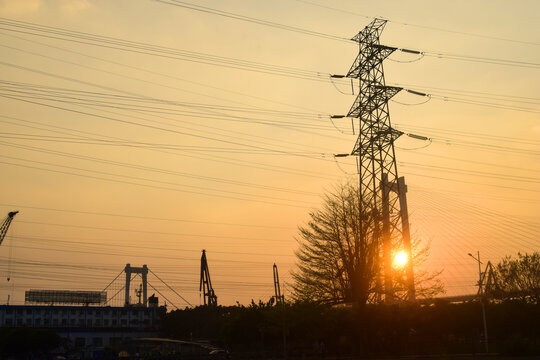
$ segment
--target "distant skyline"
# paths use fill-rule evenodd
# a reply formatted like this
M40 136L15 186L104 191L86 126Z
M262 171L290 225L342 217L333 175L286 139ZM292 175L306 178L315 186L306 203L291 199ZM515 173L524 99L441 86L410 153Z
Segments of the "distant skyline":
M202 249L206 249L212 282L220 305L266 301L273 295L272 264L277 263L285 297L289 297L290 270L294 270L297 228L309 220L309 212L318 207L325 192L356 177L354 158L333 158L333 154L350 152L355 141L350 119L329 119L332 114L347 114L358 90L346 79L330 79L330 74L346 74L358 52L357 44L348 41L376 16L389 20L380 40L383 44L424 53L396 52L384 63L386 83L412 90L399 93L390 104L391 125L407 134L395 142L398 171L406 179L412 233L432 248L425 269L439 270L449 296L476 292L477 264L466 254L480 252L483 260L497 262L506 255L540 251L540 148L540 34L537 18L539 1L409 1L368 2L313 0L244 1L54 0L0 0L0 168L2 189L0 219L13 210L20 210L0 250L0 303L23 304L25 289L102 290L129 263L136 267L145 264L195 306L202 302L199 293L199 262ZM164 287L159 289L179 307L187 305Z

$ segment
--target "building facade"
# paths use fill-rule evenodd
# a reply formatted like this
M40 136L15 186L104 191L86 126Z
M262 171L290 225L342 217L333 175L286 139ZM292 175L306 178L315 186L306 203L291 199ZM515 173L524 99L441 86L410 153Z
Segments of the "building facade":
M54 331L77 347L92 346L99 347L133 338L157 336L161 317L166 311L164 307L153 307L131 306L120 307L86 306L25 305L0 305L0 327L18 328L23 327L50 329Z

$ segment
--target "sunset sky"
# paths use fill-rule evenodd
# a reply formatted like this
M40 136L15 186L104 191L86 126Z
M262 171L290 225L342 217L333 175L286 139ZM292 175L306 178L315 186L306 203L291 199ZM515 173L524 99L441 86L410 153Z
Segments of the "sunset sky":
M474 294L478 266L467 254L479 250L483 260L496 262L506 255L540 251L540 38L538 1L378 1L278 0L274 1L26 0L0 0L0 218L15 209L19 211L0 250L0 303L22 304L27 289L103 290L129 262L133 266L146 265L193 305L200 305L199 266L201 250L206 248L212 282L220 304L250 303L251 299L267 301L273 294L272 264L277 263L286 299L294 267L297 229L321 203L321 195L356 176L354 158L333 158L333 154L350 152L356 139L349 119L330 120L330 114L346 114L354 100L349 79L330 81L329 74L346 74L358 53L358 44L348 40L376 17L389 20L381 38L381 44L425 52L424 56L397 51L384 62L386 83L431 95L427 98L403 91L390 102L391 125L406 133L428 137L430 142L404 136L396 142L397 171L406 178L412 233L432 248L424 269L441 272L447 295ZM177 307L189 305L152 276L149 282Z

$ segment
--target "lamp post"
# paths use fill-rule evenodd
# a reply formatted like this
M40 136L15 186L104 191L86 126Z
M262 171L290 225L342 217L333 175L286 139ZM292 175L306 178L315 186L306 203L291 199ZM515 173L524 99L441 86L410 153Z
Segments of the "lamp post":
M478 262L479 280L478 284L479 290L479 294L482 311L483 321L484 335L485 353L489 352L488 343L488 338L486 318L485 310L484 297L483 287L482 280L482 273L481 266L482 262L480 260L480 254L478 250L477 253L477 257L474 256L470 253L468 253L469 256Z

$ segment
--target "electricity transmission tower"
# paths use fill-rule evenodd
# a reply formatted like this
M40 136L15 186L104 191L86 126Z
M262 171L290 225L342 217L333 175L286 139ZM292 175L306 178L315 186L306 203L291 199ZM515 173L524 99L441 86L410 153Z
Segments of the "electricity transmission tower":
M351 154L356 157L359 180L359 197L362 213L368 217L368 221L364 223L360 222L361 232L365 236L372 236L382 250L382 260L384 272L384 298L386 303L393 303L392 256L392 245L397 241L403 241L402 216L399 199L405 183L398 180L398 175L394 147L394 141L403 133L391 127L388 101L403 88L386 86L382 62L398 48L380 45L379 37L386 24L386 20L375 19L355 36L351 39L359 44L359 53L345 77L358 80L359 93L346 116L358 119L359 125L359 134ZM408 254L411 271L407 271L409 286L409 300L414 300L414 281L412 277L412 257ZM410 249L410 239L404 239L406 243L404 247ZM345 116L333 116L337 118Z

